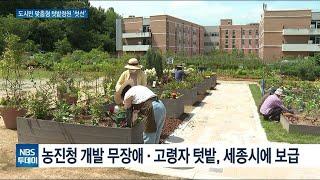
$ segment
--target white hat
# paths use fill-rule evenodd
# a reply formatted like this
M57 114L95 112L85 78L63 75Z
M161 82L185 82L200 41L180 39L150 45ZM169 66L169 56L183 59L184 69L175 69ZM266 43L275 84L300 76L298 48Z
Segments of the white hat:
M140 66L139 63L139 62L136 58L132 58L128 60L128 64L125 66L125 68L134 70L138 70L142 68L141 64Z
M275 92L274 94L281 96L283 96L283 90L280 88L278 88Z

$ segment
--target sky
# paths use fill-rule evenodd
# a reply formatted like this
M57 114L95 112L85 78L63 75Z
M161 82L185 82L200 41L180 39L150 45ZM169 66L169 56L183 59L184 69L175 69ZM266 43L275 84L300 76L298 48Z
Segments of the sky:
M320 11L320 0L312 1L124 1L120 1L90 1L90 4L95 7L100 7L107 9L112 6L115 11L123 17L128 17L129 15L133 15L137 17L148 17L151 15L159 15L166 14L205 26L210 26L219 25L221 19L226 18L233 19L233 24L245 24L259 22L262 11L263 2L267 4L267 10L294 9L310 9L314 11Z

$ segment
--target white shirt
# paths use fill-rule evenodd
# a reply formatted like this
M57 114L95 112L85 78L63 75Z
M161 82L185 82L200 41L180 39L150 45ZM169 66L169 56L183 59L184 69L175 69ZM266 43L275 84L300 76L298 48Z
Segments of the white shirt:
M139 86L134 86L132 87L125 93L124 100L125 101L129 99L131 96L132 102L130 103L135 104L139 104L146 101L151 98L154 97L156 97L156 94L155 94L148 88L144 86L138 85Z

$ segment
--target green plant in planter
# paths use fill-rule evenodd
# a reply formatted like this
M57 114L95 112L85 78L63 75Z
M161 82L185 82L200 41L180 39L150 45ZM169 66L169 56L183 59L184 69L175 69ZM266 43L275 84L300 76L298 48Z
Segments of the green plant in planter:
M52 91L47 91L47 89L37 89L36 93L29 96L26 106L28 110L27 116L30 117L32 117L38 119L44 119L48 120L52 119L53 115L53 111L52 113L54 103L53 100L53 96Z
M105 99L107 102L108 103L112 103L114 101L114 97L115 89L116 81L114 79L110 79L105 77L103 80L103 87Z
M161 99L176 99L180 97L181 95L181 93L174 91L168 90L164 90L161 95L160 98Z
M19 43L20 39L17 35L8 34L5 40L6 47L1 58L0 64L2 77L4 78L4 82L3 87L6 93L5 97L1 98L0 102L2 106L0 108L0 113L4 121L6 128L11 129L17 129L16 121L16 117L25 115L25 111L24 107L25 103L25 97L22 90L22 64L21 60L22 50L21 44Z
M23 101L24 96L22 90L22 66L21 57L22 51L19 49L20 45L19 43L20 39L19 37L15 35L10 34L5 38L6 47L1 59L1 69L2 77L5 79L4 86L3 86L6 93L5 97L1 99L0 103L5 106L19 108L23 104L24 100Z
M70 105L69 105L63 101L58 101L56 104L56 106L53 112L53 119L58 122L67 122L70 118Z
M98 95L98 96L92 98L89 105L89 112L92 117L92 125L96 126L100 123L98 122L105 117L106 117L107 109L105 107L105 101L103 97Z
M114 114L111 115L111 117L116 124L117 127L126 127L127 125L126 119L127 117L126 110L124 108L120 108L118 112Z

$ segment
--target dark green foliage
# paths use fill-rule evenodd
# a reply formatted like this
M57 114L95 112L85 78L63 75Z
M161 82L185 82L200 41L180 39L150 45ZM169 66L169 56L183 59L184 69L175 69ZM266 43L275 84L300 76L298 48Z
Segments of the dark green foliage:
M280 70L281 74L290 76L294 76L298 77L302 80L306 80L313 81L320 77L320 67L317 63L313 58L308 58L310 59L299 59L291 61L278 63L280 66Z
M27 43L25 51L30 52L36 52L40 50L46 52L56 51L63 54L70 52L74 49L89 51L95 48L101 48L106 51L111 52L115 52L115 23L116 19L121 17L114 11L113 7L106 10L99 8L91 7L87 0L83 1L67 0L64 1L60 0L45 1L33 0L25 1L12 0L8 1L2 1L0 4L0 55L4 50L4 38L6 34L14 34L20 37L22 43ZM89 8L89 14L88 19L18 19L14 17L16 8L79 8Z
M162 78L163 74L163 58L160 52L152 49L149 49L145 55L146 63L146 69L150 69L155 68L158 78Z

